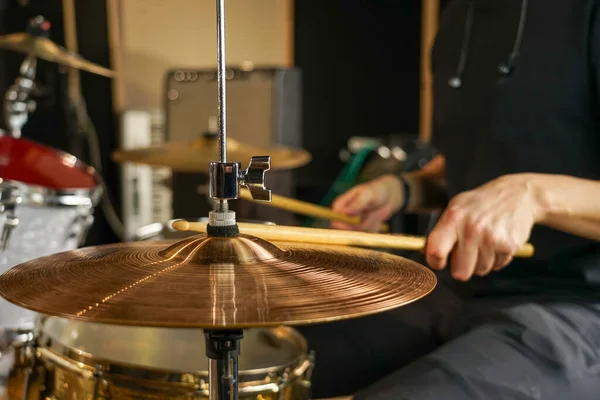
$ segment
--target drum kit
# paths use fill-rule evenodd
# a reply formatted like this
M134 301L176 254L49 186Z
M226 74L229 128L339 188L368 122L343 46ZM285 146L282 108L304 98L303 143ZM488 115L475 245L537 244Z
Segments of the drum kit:
M273 148L274 164L269 156L255 156L265 150L227 141L226 104L224 0L217 0L217 39L219 124L218 136L189 144L114 153L115 160L165 166L188 171L205 171L207 165L210 179L209 193L216 206L205 221L177 221L167 228L161 223L141 234L142 241L80 248L103 190L98 173L72 156L12 135L0 136L0 215L2 219L0 295L5 299L0 304L0 364L8 367L5 398L29 400L106 399L310 399L311 374L317 362L304 338L291 326L328 322L381 312L416 301L435 289L436 277L429 269L413 261L366 247L423 249L424 239L401 235L367 234L239 222L227 202L243 197L267 203L276 198L266 186L265 175L270 168L290 168L307 163L311 156L301 150ZM93 65L41 38L26 34L0 38L0 47L27 53L26 65L33 65L37 56L71 67L111 76L111 72ZM308 215L348 221L350 217L306 205ZM6 101L12 108L29 100L20 92ZM250 160L246 168L227 159L232 155ZM303 204L278 200L276 206L302 208ZM520 255L527 256L533 250L528 246ZM20 131L21 124L13 123L13 131Z

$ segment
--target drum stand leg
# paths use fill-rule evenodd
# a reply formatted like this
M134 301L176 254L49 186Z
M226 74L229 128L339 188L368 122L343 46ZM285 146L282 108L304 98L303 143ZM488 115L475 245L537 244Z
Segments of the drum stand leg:
M205 330L206 355L209 359L209 384L210 400L238 400L238 358L240 350L240 341L243 337L243 330Z

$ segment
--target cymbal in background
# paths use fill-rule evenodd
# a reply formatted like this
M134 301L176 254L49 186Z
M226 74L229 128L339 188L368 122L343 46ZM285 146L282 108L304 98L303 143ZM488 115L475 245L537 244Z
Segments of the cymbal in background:
M179 172L206 172L210 162L218 161L219 147L218 137L203 137L190 142L170 142L162 145L130 150L118 150L113 153L113 160L119 163L128 162L156 166L167 167ZM245 166L250 160L252 156L271 156L271 170L282 170L296 168L306 165L312 158L306 150L282 147L263 148L240 142L234 139L227 138L227 160L238 162Z
M111 70L90 62L80 56L61 47L47 38L34 36L24 33L16 33L3 36L0 36L0 49L4 49L22 53L62 65L69 67L87 71L96 74L111 78L116 76L115 72Z

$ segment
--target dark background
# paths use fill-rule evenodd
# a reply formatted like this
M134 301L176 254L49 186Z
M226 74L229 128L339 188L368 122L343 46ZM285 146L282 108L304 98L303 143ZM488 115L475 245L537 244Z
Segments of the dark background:
M303 70L304 147L313 154L313 162L299 171L301 189L298 196L316 202L327 189L343 165L337 155L351 136L382 136L394 133L408 133L417 136L419 116L419 91L421 2L392 0L295 0L295 64ZM85 142L67 121L70 111L65 101L67 77L57 65L39 61L38 78L48 94L38 102L38 108L24 128L23 136L71 153L87 161ZM110 161L110 154L117 146L117 118L112 111L111 83L109 79L81 72L82 89L89 113L99 134L103 165L103 176L119 209L118 167ZM105 0L76 0L79 53L86 59L104 66L110 66ZM51 40L64 45L61 0L31 0L29 6L22 8L17 1L0 0L0 34L24 31L28 19L40 13L52 22ZM23 55L0 51L0 90L3 95L16 76ZM101 210L97 208L95 215L96 221L88 239L89 244L108 243L118 240L107 225Z
M341 0L333 1L311 0L297 0L295 4L295 63L303 71L304 146L314 157L312 162L300 171L300 180L304 190L311 186L317 194L327 188L342 167L338 154L351 136L378 136L396 133L411 133L417 136L419 120L421 1L377 0Z

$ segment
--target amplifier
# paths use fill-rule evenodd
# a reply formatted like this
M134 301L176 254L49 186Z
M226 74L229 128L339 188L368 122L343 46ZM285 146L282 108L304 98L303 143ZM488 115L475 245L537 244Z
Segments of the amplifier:
M298 69L268 68L226 68L227 88L227 136L241 142L264 147L279 145L298 147L302 146L301 105L301 74ZM166 77L165 100L166 133L169 141L192 141L207 132L218 114L217 101L217 88L216 69L175 69L168 72ZM211 206L207 198L206 187L208 180L206 173L172 173L173 206L174 218L199 218L207 216ZM293 214L266 206L238 199L230 205L237 213L238 218L269 221L281 224L296 224ZM267 185L274 193L290 197L295 197L294 171L270 171L266 173ZM246 166L249 160L233 160L230 155L227 161L237 161Z

